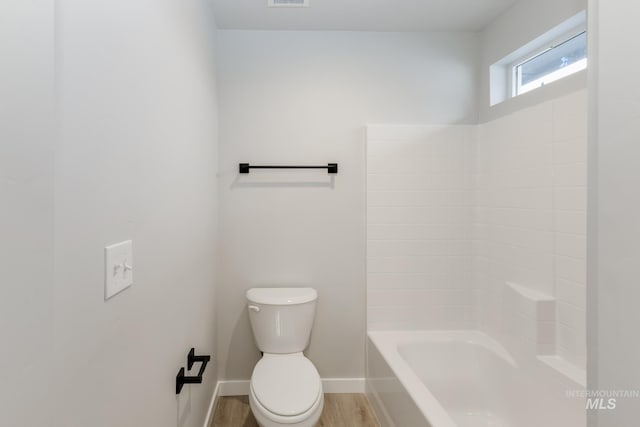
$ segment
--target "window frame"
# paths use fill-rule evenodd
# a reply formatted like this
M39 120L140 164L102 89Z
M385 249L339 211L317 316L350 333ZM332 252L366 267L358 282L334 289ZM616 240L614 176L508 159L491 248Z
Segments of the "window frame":
M555 38L550 42L529 51L525 54L520 56L515 60L508 64L507 69L508 83L507 81L509 97L512 98L528 93L540 88L540 87L524 92L518 93L518 67L527 62L573 39L583 34L587 34L587 30L586 25L582 24L582 25L575 27L559 36ZM572 75L583 70L580 70L566 76ZM555 81L561 80L561 78Z

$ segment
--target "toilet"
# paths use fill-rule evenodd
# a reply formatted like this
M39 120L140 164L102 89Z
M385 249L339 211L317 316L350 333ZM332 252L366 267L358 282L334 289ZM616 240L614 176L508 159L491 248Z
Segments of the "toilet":
M315 314L317 291L312 288L254 288L248 290L246 294L251 325L256 343L263 355L254 368L251 378L249 396L250 407L260 427L314 427L318 421L323 408L324 398L320 377L314 365L303 353L308 344Z

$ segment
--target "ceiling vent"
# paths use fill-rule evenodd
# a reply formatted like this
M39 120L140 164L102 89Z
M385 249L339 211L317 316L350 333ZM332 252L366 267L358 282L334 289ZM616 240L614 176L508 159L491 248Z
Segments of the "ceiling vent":
M268 0L268 7L309 7L309 1L311 0Z

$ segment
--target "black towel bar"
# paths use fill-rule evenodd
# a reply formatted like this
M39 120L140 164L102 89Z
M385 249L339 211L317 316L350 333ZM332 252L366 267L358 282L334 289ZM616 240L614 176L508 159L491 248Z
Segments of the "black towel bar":
M246 174L250 172L250 169L326 169L329 174L338 174L338 163L330 163L325 166L308 166L300 165L296 166L288 165L251 165L248 163L239 163L239 173Z

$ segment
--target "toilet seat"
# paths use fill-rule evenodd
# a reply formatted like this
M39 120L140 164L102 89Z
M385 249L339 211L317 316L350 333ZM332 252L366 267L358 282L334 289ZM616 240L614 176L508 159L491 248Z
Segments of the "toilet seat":
M284 426L291 427L315 427L321 415L324 404L324 396L321 392L318 399L314 405L306 412L296 416L287 417L274 414L265 408L258 402L252 389L249 394L249 400L251 409L260 427L280 427Z
M322 394L322 386L319 375L314 365L301 353L293 354L265 354L255 367L251 379L251 392L257 403L275 418L299 418L300 415L304 415L316 406Z

